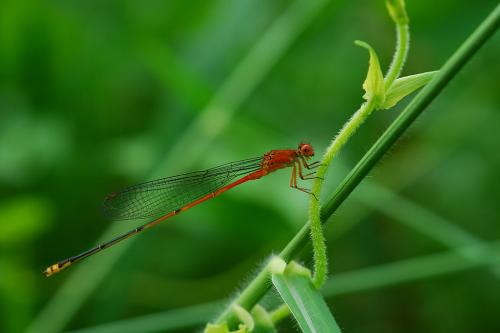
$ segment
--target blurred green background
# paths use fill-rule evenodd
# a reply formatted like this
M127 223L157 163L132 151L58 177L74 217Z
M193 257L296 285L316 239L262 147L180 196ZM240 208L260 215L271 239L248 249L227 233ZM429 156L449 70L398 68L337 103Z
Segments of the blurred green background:
M381 1L136 1L56 1L3 0L0 5L0 278L1 332L53 332L85 328L219 300L236 293L271 252L278 252L306 220L308 197L288 188L289 171L282 171L257 182L250 182L47 280L40 273L46 266L91 247L107 232L106 239L138 225L139 221L109 222L100 217L99 205L107 193L144 180L204 168L239 159L257 156L271 149L294 148L302 140L312 142L319 156L340 127L362 102L362 84L367 68L367 52L353 45L355 38L369 42L377 51L384 69L390 62L395 41L394 28ZM499 37L498 33L451 83L332 218L326 229L333 275L446 251L462 245L495 241L500 238L500 153ZM379 288L347 292L327 298L338 322L345 332L500 332L500 269L479 264L476 268ZM404 75L438 69L498 1L407 1L413 39ZM407 103L407 99L393 110L374 113L333 163L323 198L330 192ZM282 323L282 332L295 331L294 324ZM473 258L500 254L484 251ZM186 318L193 320L197 316L189 311ZM165 332L168 323L155 329Z

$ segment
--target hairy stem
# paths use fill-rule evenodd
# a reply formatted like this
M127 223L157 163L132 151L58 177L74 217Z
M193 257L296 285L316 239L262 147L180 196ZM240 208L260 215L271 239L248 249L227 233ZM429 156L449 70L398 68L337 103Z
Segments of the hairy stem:
M322 159L312 186L312 191L313 195L310 201L309 213L311 238L313 247L314 269L314 285L320 289L327 277L328 267L327 251L322 226L320 214L320 204L318 199L320 196L322 186L326 173L330 164L333 159L350 138L377 106L373 99L370 99L360 107L343 127L327 149ZM388 91L394 80L398 78L401 72L407 57L409 48L409 32L408 19L404 23L396 21L397 42L392 62L384 79L384 91Z
M318 199L327 170L329 165L335 156L359 127L371 113L374 109L374 103L372 99L365 103L357 110L332 141L321 160L321 164L316 173L316 177L312 186L312 192L315 196L310 199L310 209L309 209L311 237L313 247L314 265L314 283L317 288L320 288L326 279L327 271L327 259L326 248L322 226L320 212L320 204Z
M396 24L396 33L397 37L396 50L390 66L385 76L384 85L385 91L387 91L395 80L400 76L402 69L407 57L409 49L410 36L409 31L409 24Z
M275 324L276 325L278 323L282 320L286 318L290 315L290 310L287 304L285 304L285 303L281 305L273 311L271 313L271 319L274 325Z

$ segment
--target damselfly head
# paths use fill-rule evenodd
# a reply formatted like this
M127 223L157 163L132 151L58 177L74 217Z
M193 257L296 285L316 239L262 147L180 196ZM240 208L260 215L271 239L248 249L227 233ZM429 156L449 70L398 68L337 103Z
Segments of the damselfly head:
M310 157L314 156L314 150L310 144L306 143L300 143L298 147L297 153L301 156L308 157Z

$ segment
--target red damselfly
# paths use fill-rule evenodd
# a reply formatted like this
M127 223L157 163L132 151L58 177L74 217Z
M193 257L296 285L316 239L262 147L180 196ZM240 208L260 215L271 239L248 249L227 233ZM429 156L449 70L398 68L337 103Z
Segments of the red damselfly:
M43 272L47 276L51 276L67 267L161 222L193 207L247 181L259 179L276 170L288 167L292 167L290 186L307 193L311 193L308 189L297 187L297 176L303 179L311 179L312 173L304 175L303 168L312 169L318 166L318 162L308 164L307 160L315 154L311 144L301 143L297 149L279 150L271 150L262 156L229 163L202 171L197 171L147 182L129 187L121 191L113 193L107 196L103 204L103 212L106 218L116 220L150 218L154 219L138 227L105 243L96 246L78 255L68 258L50 266Z

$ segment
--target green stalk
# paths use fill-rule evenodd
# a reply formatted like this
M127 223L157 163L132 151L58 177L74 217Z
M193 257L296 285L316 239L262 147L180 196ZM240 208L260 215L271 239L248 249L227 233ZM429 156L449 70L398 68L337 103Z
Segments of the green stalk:
M500 23L500 4L496 7L448 60L430 83L424 87L397 118L351 171L339 186L321 210L321 220L324 224L335 211L397 140L469 60L492 35L497 30ZM247 309L252 308L270 287L269 280L269 272L264 268L233 302L238 304ZM281 259L288 261L298 253L308 242L309 223L306 223L280 254ZM231 325L237 322L229 307L218 317L217 322L227 322Z
M398 78L406 59L409 48L409 20L404 7L404 1L397 3L386 2L390 14L396 25L397 39L394 56L385 78L383 78L375 51L367 43L356 41L357 45L367 48L370 53L370 63L366 80L363 85L367 102L360 107L343 127L327 149L322 159L312 186L312 195L309 211L310 231L313 249L314 267L314 284L319 289L326 279L328 268L328 263L325 240L322 230L322 224L320 214L320 204L318 200L326 173L332 160L371 113L382 106L385 100L385 96L394 81Z
M286 318L290 315L290 310L287 304L284 303L270 313L272 321L275 325L281 321Z
M327 149L321 161L321 164L316 173L311 192L315 195L310 202L310 231L313 248L314 266L314 283L317 288L320 288L326 279L327 271L327 259L326 248L321 219L320 204L318 199L326 173L331 162L336 155L354 133L370 114L374 109L375 104L372 98L358 109L344 126Z
M409 48L409 19L405 7L405 0L386 0L385 3L390 16L393 21L396 25L396 33L397 37L396 50L392 61L384 80L384 90L387 92L395 80L399 77L404 64L406 60Z
M398 23L396 26L397 41L396 50L395 54L384 80L384 85L385 91L388 91L394 81L399 77L404 64L406 60L409 49L409 40L410 42L409 28L408 24L402 24Z

